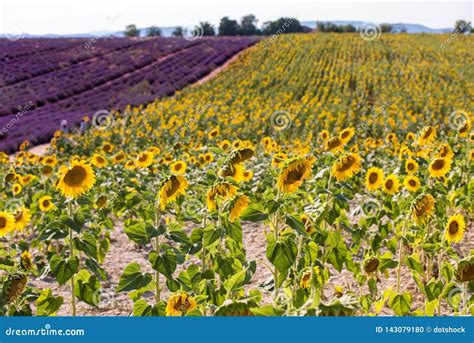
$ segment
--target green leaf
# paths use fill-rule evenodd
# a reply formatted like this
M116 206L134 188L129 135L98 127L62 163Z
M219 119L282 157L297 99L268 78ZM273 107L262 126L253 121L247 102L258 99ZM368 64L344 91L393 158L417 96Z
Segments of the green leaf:
M240 289L244 283L246 276L247 269L245 269L235 274L223 283L224 288L227 290L227 294L228 294L233 291Z
M140 299L134 303L133 314L135 316L164 316L166 312L166 303L163 301L161 301L154 306L151 305L147 303L144 299Z
M100 283L95 275L91 275L87 270L83 269L77 275L75 279L75 286L74 293L77 298L91 306L98 307L100 300L100 291L101 287Z
M125 269L123 273L120 278L119 283L116 289L117 292L129 291L139 289L144 287L152 281L152 276L148 273L141 273L140 266L138 263L130 263Z
M443 284L440 280L436 281L433 279L428 282L424 288L425 293L427 297L428 301L432 301L438 298L441 294L443 290Z
M396 293L391 296L388 304L390 308L394 311L396 315L403 316L407 315L410 313L410 309L412 304L412 297L410 293L408 292L404 292L402 293Z
M264 208L262 204L258 203L254 203L247 207L243 212L240 218L245 221L258 222L268 219L268 214L266 213Z
M77 212L71 217L65 214L61 217L61 223L70 228L76 232L79 233L83 227L85 223L85 217L83 213L81 212Z
M418 254L414 253L411 255L406 257L406 263L410 270L418 272L420 275L424 275L424 272L423 267L420 261Z
M275 307L272 305L267 305L256 308L250 308L250 311L256 316L279 316L283 315L284 311L283 309Z
M52 273L55 277L59 284L62 285L66 283L77 271L79 265L79 261L78 257L74 256L67 258L69 259L65 259L60 255L54 255L50 260L50 268Z
M213 243L220 238L221 235L221 231L213 226L208 226L204 229L203 240L203 244L208 247Z
M286 224L296 231L299 234L304 236L308 236L308 234L303 223L297 216L291 215L287 215L285 220Z
M167 249L163 252L159 256L156 251L151 251L149 255L149 260L153 268L168 278L171 278L176 269L177 265L177 255L173 249Z
M124 230L128 237L133 241L138 244L143 245L149 244L152 238L157 236L158 234L157 230L151 224L147 223L137 223L129 226L125 226Z
M329 248L327 254L327 258L328 262L334 266L338 272L341 272L344 264L348 258L348 251L343 238L339 232L335 231L331 231L328 235L326 242Z
M90 233L84 233L81 238L76 237L74 240L75 245L78 250L83 251L86 255L95 259L97 259L97 241L95 237L95 236Z
M56 297L53 296L51 289L48 288L42 291L37 299L35 304L37 312L36 315L39 316L47 316L54 315L63 303L64 301L63 297L60 296Z
M380 262L379 269L381 273L385 273L383 272L387 269L392 269L397 267L398 265L398 261L397 261L392 258L392 254L389 252L387 252L379 258Z
M292 265L296 259L297 249L295 242L289 239L282 241L275 241L273 237L269 239L267 247L266 254L268 259L277 269L280 273L285 274Z

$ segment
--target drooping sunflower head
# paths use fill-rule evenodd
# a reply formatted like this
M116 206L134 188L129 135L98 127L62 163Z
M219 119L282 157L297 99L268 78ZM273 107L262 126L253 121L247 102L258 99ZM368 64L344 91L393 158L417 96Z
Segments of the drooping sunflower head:
M303 288L309 288L311 283L312 274L311 271L305 271L302 275L300 281L300 287Z
M420 181L418 177L412 175L408 175L404 180L404 182L403 183L406 189L411 192L416 192L420 187Z
M195 309L197 305L194 299L185 292L181 292L175 294L170 297L167 303L166 310L166 316L182 316Z
M417 172L419 167L418 163L414 159L410 158L408 158L405 163L405 169L408 175L409 174L413 174Z
M30 210L24 207L21 207L15 211L13 215L15 220L15 229L20 231L24 229L29 223L31 218L31 215Z
M333 176L339 181L341 181L349 178L360 171L361 165L361 160L360 156L356 153L350 153L342 156L337 159L334 163L331 170Z
M49 211L55 207L52 201L52 200L51 196L46 195L46 196L41 197L38 202L40 210L44 212L45 212Z
M172 173L176 175L181 175L185 173L186 171L187 166L185 162L181 160L179 160L171 164L170 168Z
M282 191L286 193L291 193L297 190L308 177L309 177L311 170L313 162L313 158L309 157L307 158L297 158L290 161L283 167L278 178L278 188Z
M379 259L375 257L370 257L364 261L364 271L369 275L377 271L380 263Z
M255 153L254 149L247 147L243 147L245 148L238 149L231 152L226 161L227 163L232 165L241 163L253 157Z
M445 236L448 243L456 243L460 242L463 238L466 225L464 218L461 214L456 214L449 217L445 230Z
M150 166L153 162L154 160L154 156L152 152L148 151L143 151L145 152L141 152L137 157L135 163L139 168L146 168Z
M429 172L432 178L433 177L442 177L446 175L449 171L451 167L452 160L446 157L438 157L434 159L430 162L429 168Z
M383 183L383 189L386 194L392 195L398 192L400 187L400 183L398 177L393 174L389 174L385 179Z
M71 163L70 167L65 167L61 169L60 174L56 188L65 196L75 198L83 194L92 188L96 180L94 172L91 166L85 162L79 161Z
M7 234L15 228L15 220L13 215L7 212L0 212L0 237L4 236Z
M371 167L368 171L366 177L366 186L369 191L374 191L376 190L382 185L384 177L384 173L382 169L380 168L375 167Z
M412 204L412 215L414 220L416 224L422 224L427 222L431 217L434 211L435 203L433 196L430 194L421 194L416 198L415 198Z
M353 136L354 136L355 130L354 128L350 127L345 129L340 132L339 137L343 144L345 144L350 141Z
M222 198L224 200L228 199L234 196L237 191L237 187L227 182L222 182L213 186L208 190L207 195L206 203L209 211L214 211L217 207L217 202L218 198Z
M316 230L313 224L313 222L311 218L308 214L304 213L303 213L300 218L305 228L306 232L310 235L317 231Z
M176 200L180 195L184 195L186 190L188 186L188 182L183 176L177 175L171 175L162 185L159 194L160 209L163 211L166 209L166 205Z
M461 282L470 282L474 280L474 257L471 255L459 261L458 262L456 270L456 279Z
M231 201L230 205L229 222L233 222L241 216L243 212L248 206L250 202L249 198L245 195L240 195L236 197Z
M424 146L434 141L436 137L436 129L432 126L426 126L419 132L417 141L419 146Z
M31 254L29 251L25 251L21 254L20 259L20 264L23 269L27 271L32 270L34 267Z

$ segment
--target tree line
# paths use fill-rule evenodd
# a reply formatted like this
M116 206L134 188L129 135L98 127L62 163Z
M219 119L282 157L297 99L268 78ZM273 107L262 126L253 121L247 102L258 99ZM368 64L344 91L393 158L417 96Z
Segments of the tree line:
M266 36L280 34L306 32L313 31L312 29L303 25L295 18L287 17L283 17L273 21L264 22L262 26L258 28L258 20L255 15L249 14L241 18L240 21L226 17L221 18L220 22L217 29L210 23L206 21L201 22L192 29L187 29L181 26L176 27L172 33L173 37L182 37L186 35L195 36L251 36L262 35ZM355 26L350 24L344 25L337 25L331 22L324 22L320 21L316 23L314 31L328 33L350 33L359 32ZM463 33L474 32L471 22L463 20L457 20L454 26L453 32ZM140 30L134 25L128 25L125 30L124 34L128 37L140 37ZM162 35L162 31L158 26L153 26L146 29L146 36L150 37ZM386 23L379 24L379 26L382 33L391 33L395 32L393 25ZM402 27L399 32L406 32L406 29Z

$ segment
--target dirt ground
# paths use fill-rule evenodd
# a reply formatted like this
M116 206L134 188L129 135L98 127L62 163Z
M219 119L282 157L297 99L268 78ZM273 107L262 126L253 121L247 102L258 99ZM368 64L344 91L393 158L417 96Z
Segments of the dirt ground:
M147 259L149 251L140 247L128 239L121 226L119 224L116 229L111 232L111 242L110 251L105 260L103 267L107 274L107 280L102 283L102 299L98 309L78 301L78 314L88 316L127 316L131 314L133 307L133 303L126 293L117 294L115 291L121 274L127 265L132 262L139 262L142 272L153 272ZM271 303L271 294L258 286L270 278L271 274L262 262L268 263L266 256L266 250L265 231L269 229L255 223L244 223L243 228L243 238L248 260L255 260L257 264L257 269L248 288L260 289L263 294L265 303ZM342 286L345 292L349 290L357 294L362 293L369 293L366 284L361 289L354 279L351 272L344 270L340 273L332 268L330 282L325 288L325 294L328 298L332 298L335 285ZM32 285L41 288L52 288L53 294L63 296L65 300L57 315L70 315L70 290L69 285L59 286L53 278L47 278L40 280L31 280ZM417 288L409 271L403 267L402 272L402 291L407 291L413 294L414 305L418 308L422 308L424 299ZM388 277L380 275L379 289L383 290L396 284L396 278L395 269L391 269ZM474 234L471 226L466 236L463 250L467 252L474 247ZM191 260L178 267L176 274L191 263L200 263L195 261ZM165 287L162 293L162 299L167 299L170 293ZM385 307L380 315L392 315L392 311ZM153 293L145 294L145 299L153 303ZM448 314L446 307L443 313Z

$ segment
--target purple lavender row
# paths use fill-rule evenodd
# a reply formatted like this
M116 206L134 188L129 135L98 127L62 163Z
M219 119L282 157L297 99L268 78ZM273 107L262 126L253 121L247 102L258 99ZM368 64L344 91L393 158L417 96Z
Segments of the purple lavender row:
M68 68L54 71L50 73L3 88L0 94L0 116L10 115L16 112L19 105L32 102L34 107L39 107L49 103L60 101L116 79L127 73L131 73L141 69L165 56L181 49L188 48L193 45L201 44L201 41L188 41L180 39L165 40L161 39L146 40L142 45L136 45L126 50L121 50L73 65Z
M92 38L88 40L79 39L71 40L66 40L61 48L17 58L11 61L0 63L1 70L0 77L0 88L7 86L58 70L67 68L74 64L94 58L120 50L124 50L136 45L142 44L145 42L129 39L106 38L98 39Z
M225 38L201 39L202 43L170 55L166 57L159 62L148 66L136 72L125 75L121 78L58 102L36 109L29 110L27 106L15 114L0 118L0 134L7 128L5 137L0 140L0 150L11 152L16 150L24 140L30 140L33 145L47 142L58 128L62 120L67 120L70 125L77 125L85 114L91 116L97 111L114 109L123 110L128 104L135 106L151 102L158 98L171 95L178 90L208 74L238 52L255 43L259 40L251 37L239 37L237 38Z

